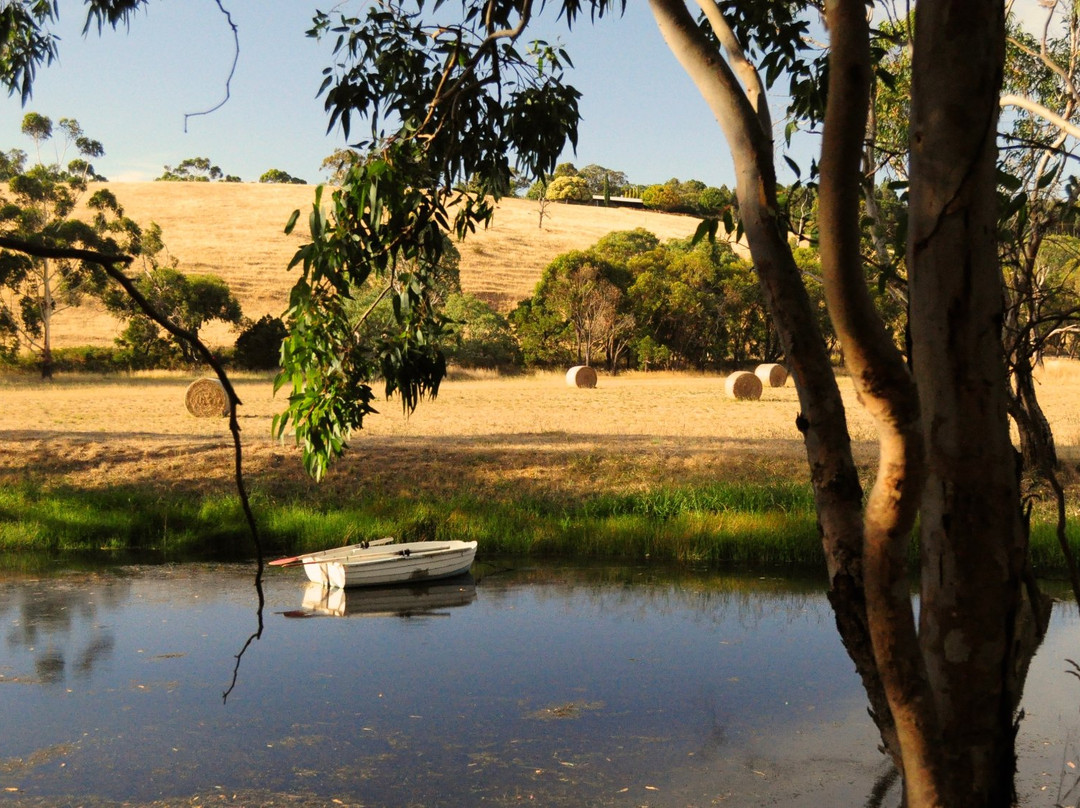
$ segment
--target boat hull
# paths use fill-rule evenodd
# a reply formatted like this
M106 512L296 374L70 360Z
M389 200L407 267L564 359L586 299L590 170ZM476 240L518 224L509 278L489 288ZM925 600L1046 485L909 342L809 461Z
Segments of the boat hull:
M440 579L462 574L468 571L475 557L477 542L450 541L446 542L416 542L366 548L341 548L303 557L301 562L309 580L327 587L343 588L411 583Z

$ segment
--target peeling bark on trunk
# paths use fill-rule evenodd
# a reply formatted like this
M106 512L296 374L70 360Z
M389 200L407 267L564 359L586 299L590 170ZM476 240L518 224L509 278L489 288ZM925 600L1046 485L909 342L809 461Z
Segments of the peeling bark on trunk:
M921 515L922 581L920 639L943 733L941 760L949 774L950 806L1008 806L1012 804L1015 757L1013 723L1027 662L1037 643L1023 594L1027 541L1019 501L1016 463L1007 425L1005 364L1001 340L1003 290L996 243L996 124L1004 51L1004 11L1001 0L927 0L920 2L914 54L911 123L911 180L908 253L913 367L919 390L927 439L928 476Z
M756 269L798 390L803 431L828 564L830 595L843 641L863 678L884 743L903 773L909 808L928 806L1007 806L1013 796L1014 718L1028 664L1046 627L1046 610L1026 567L1027 545L1006 411L1007 390L1001 336L1003 298L996 246L995 129L1004 40L1002 0L922 0L914 61L911 208L908 252L915 389L897 352L867 318L868 306L855 292L864 283L850 216L858 207L858 162L865 111L849 107L866 103L865 5L847 0L828 2L832 34L844 57L831 68L829 106L833 129L843 135L822 158L823 261L833 266L830 300L847 361L881 431L881 468L867 507L865 557L861 493L850 449L844 411L821 335L777 217L772 144L751 101L753 86L742 88L727 61L701 33L682 0L649 0L662 34L718 118L734 159L741 217ZM903 549L921 493L922 599L917 634L903 564ZM717 9L700 0L714 28L725 24ZM727 54L746 82L746 64L741 53ZM739 46L727 32L719 38L728 51Z
M727 140L735 166L740 216L761 286L798 393L801 410L796 423L803 435L828 569L830 602L833 606L840 635L862 679L886 750L899 763L895 729L873 657L864 598L862 559L862 490L851 452L844 408L831 363L802 279L779 219L771 132L762 129L759 116L724 59L702 35L682 0L650 0L650 5L665 40L711 108Z
M819 216L821 255L828 309L861 403L874 418L879 438L879 468L864 511L864 563L867 612L875 660L895 724L903 767L906 804L912 807L943 805L945 774L940 764L941 731L919 645L906 566L906 552L917 515L925 468L924 450L918 396L907 367L877 313L867 288L860 246L861 150L867 119L872 79L868 24L863 0L835 0L826 4L830 42L828 103L822 144Z

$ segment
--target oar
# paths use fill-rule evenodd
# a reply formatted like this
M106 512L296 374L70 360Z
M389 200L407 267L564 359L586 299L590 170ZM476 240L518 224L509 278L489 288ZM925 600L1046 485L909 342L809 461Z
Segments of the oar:
M385 545L394 541L393 537L386 537L367 542L363 542L340 549L336 552L347 554L362 550L366 547ZM306 558L319 553L307 553L307 554L278 559L268 562L270 566L282 566L293 565L299 563L322 563L322 561L316 562L303 562L302 559ZM334 559L322 559L324 561Z

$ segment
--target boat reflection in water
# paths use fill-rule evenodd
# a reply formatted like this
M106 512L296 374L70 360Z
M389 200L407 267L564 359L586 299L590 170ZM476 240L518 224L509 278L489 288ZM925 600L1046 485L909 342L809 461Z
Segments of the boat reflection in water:
M325 616L340 617L354 616L381 617L444 616L442 611L467 605L476 600L475 580L469 573L452 578L434 581L425 585L407 586L399 585L358 589L344 589L327 587L319 583L310 582L304 587L301 609L281 613L292 618Z

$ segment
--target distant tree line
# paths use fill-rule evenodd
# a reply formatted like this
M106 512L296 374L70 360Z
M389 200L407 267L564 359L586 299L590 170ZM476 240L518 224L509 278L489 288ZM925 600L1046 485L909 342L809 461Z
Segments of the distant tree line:
M164 166L164 173L155 180L163 181L211 182L215 181L228 182L243 182L239 176L225 173L220 167L212 163L210 159L205 157L195 157L182 160L176 167ZM306 181L278 168L270 168L259 177L259 183L302 184L306 184Z
M643 185L630 183L624 172L593 164L578 169L572 162L558 164L553 173L529 186L525 195L529 199L571 202L592 202L609 203L613 197L640 199L646 208L671 213L682 213L715 217L734 213L736 204L734 192L726 186L714 187L697 180L682 181L674 177L663 184Z
M782 358L777 334L767 315L753 268L722 241L661 240L643 229L610 233L588 249L560 254L545 268L533 294L505 315L460 288L457 250L448 240L437 275L441 327L433 338L447 361L463 367L510 370L588 364L617 372L623 369L679 369L718 370ZM238 368L277 369L286 328L279 317L246 318L227 284L218 276L186 274L167 253L160 228L152 222L142 228L126 217L116 198L105 188L91 194L85 203L95 212L89 224L69 218L90 182L105 181L89 161L105 154L101 144L86 137L77 121L27 114L22 131L34 143L35 162L20 148L0 153L0 178L9 188L0 200L6 232L44 236L69 245L112 245L138 257L138 289L161 310L194 334L213 319L235 327L237 342L221 353ZM0 253L0 363L32 366L42 371L182 368L197 362L187 346L171 338L100 277L92 267ZM563 163L547 178L528 187L516 173L503 191L546 201L594 202L622 195L640 198L646 208L724 221L727 233L737 233L738 210L732 191L693 180L646 186L630 184L622 171ZM893 185L880 184L864 204L869 226L864 235L868 288L898 347L905 344L906 269L896 261L904 235L903 206ZM813 184L779 187L777 197L823 334L835 352L835 337L824 306L817 251L817 194ZM53 350L50 337L52 316L91 295L125 323L114 347ZM1042 306L1046 318L1080 309L1075 240L1059 227L1048 250ZM350 308L358 337L377 365L380 345L389 344L395 288L356 288ZM162 181L240 181L201 156L165 168ZM339 182L357 153L344 148L327 157L321 168ZM1058 352L1076 354L1079 344L1072 329L1058 329L1046 342ZM259 177L262 183L304 183L276 167ZM56 160L45 161L41 149L50 142L56 146ZM409 269L402 266L393 283L408 284ZM480 193L484 189L471 180L465 188Z

